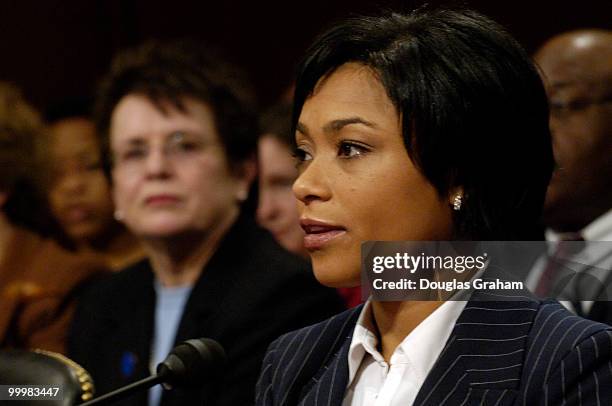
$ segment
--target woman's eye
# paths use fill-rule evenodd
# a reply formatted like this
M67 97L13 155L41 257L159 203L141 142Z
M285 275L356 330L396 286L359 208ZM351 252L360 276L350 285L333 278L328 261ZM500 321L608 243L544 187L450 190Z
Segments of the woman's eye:
M119 155L120 160L125 161L143 158L147 152L143 149L131 149L123 152Z
M308 152L303 149L298 147L294 151L292 155L296 162L296 166L298 166L303 162L312 160L312 156Z
M199 151L203 149L205 145L205 142L196 136L192 134L187 133L183 131L174 131L169 137L166 145L167 151L177 153L194 152Z
M175 149L184 152L188 152L192 151L199 150L201 146L199 143L185 140L181 142L176 144L175 145Z
M355 143L342 141L338 147L338 157L349 158L359 156L367 152L367 148L361 145Z

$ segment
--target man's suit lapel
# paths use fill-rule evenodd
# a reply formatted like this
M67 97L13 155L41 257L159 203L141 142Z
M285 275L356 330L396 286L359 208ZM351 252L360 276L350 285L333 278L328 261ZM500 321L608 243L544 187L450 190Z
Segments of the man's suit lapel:
M420 390L415 401L414 405L453 405L470 404L477 400L481 404L510 404L516 395L516 391L520 378L527 344L526 340L537 310L537 302L528 300L524 301L483 301L484 297L477 291L460 316L444 349Z

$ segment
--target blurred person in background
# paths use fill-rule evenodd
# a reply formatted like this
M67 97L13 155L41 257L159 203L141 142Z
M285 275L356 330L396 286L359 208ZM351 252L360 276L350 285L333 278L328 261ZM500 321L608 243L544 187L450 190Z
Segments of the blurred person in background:
M555 159L557 164L547 192L544 210L544 220L547 227L546 239L554 243L570 240L577 241L612 241L612 31L590 29L563 33L548 40L535 54L535 61L539 64L550 102L550 121ZM612 323L612 309L607 302L576 301L570 307L579 314L598 321ZM609 270L612 266L612 250L602 245L591 245L587 261L582 261L585 266ZM552 266L536 266L529 276L531 285L536 288L547 285L553 287L559 278ZM611 274L604 285L612 284ZM548 262L554 263L554 252ZM587 258L576 253L576 258ZM562 243L555 246L560 249Z
M114 205L112 199L110 181L102 168L101 147L94 123L90 117L87 101L73 100L55 105L46 116L49 127L46 149L50 177L47 195L49 207L61 230L59 240L70 249L77 252L95 254L101 256L113 270L119 270L142 259L144 254L138 241L123 225L114 219Z
M581 30L562 34L547 41L535 54L535 59L541 69L550 99L551 113L550 125L553 136L553 147L557 164L547 195L545 207L545 221L550 230L558 234L584 232L588 235L591 228L598 228L600 232L594 232L591 239L612 241L612 45L612 31L596 30Z
M272 106L260 119L260 129L261 135L258 141L259 175L259 200L257 210L257 219L260 225L269 230L280 244L288 250L304 257L308 256L303 243L304 232L299 223L299 214L297 208L297 201L292 191L292 186L298 174L292 154L293 150L293 136L291 132L291 106L288 102Z
M256 119L247 106L238 87L240 74L192 42L178 43L149 43L118 55L100 90L97 111L98 130L103 137L104 157L109 160L117 216L142 243L148 259L111 276L91 289L80 304L72 329L70 344L72 356L92 373L99 395L148 376L178 342L191 338L208 337L219 341L228 355L227 369L215 373L215 380L189 389L178 388L162 394L160 386L129 398L123 405L242 405L252 402L257 374L267 345L281 333L323 318L343 307L336 293L317 284L306 262L283 249L269 233L256 225L253 210L248 210L249 191L256 172Z
M91 258L77 257L61 248L54 241L41 237L39 233L48 233L49 224L41 190L44 179L39 159L39 143L43 134L43 125L37 112L26 102L17 88L7 83L0 83L0 336L0 348L38 348L63 353L65 349L67 330L74 308L75 300L82 286L97 274L104 271L105 267Z
M302 256L309 258L304 245L304 232L299 222L299 213L297 207L297 201L292 190L292 186L298 175L295 159L293 157L294 137L291 131L291 105L288 101L271 107L262 117L260 121L260 131L261 135L258 141L259 175L259 201L257 209L257 219L260 225L269 230L280 244L288 250ZM361 291L358 287L352 288L338 288L339 293L343 298L349 308L361 303Z

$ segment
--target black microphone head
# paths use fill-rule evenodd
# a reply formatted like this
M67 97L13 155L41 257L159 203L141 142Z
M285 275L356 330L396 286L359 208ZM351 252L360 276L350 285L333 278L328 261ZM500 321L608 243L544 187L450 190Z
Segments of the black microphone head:
M217 341L207 338L200 338L198 339L191 339L178 344L170 353L163 362L157 366L157 374L163 378L164 386L168 389L172 387L182 386L202 385L206 379L218 374L223 369L226 362L226 355L224 349Z

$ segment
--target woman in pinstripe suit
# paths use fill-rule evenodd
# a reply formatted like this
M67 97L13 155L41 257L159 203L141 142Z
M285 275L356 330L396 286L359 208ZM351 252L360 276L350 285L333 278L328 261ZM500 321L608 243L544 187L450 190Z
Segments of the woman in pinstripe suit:
M419 10L407 15L395 14L350 19L333 27L317 39L300 66L295 95L294 122L299 177L294 185L313 268L319 281L329 286L356 286L360 279L360 244L369 240L533 240L542 238L539 222L543 199L553 166L546 96L536 69L518 43L496 23L472 11ZM611 330L606 326L575 317L554 301L543 301L521 291L515 300L485 301L483 292L476 291L468 302L388 302L372 301L313 326L282 336L269 347L257 388L256 405L492 405L612 404Z

